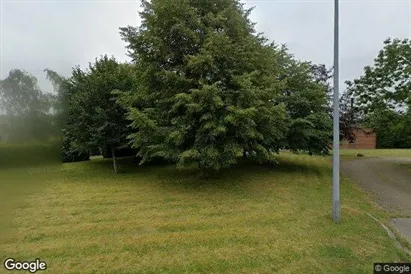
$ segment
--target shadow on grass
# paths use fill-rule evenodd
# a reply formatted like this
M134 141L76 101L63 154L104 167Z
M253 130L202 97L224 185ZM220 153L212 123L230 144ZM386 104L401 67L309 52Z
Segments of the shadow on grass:
M211 174L208 179L200 179L200 170L195 168L178 170L175 165L161 161L156 162L140 166L138 161L131 157L119 158L118 161L120 174L114 175L113 172L112 163L111 159L94 159L88 162L79 164L84 168L83 172L87 172L88 176L118 176L119 179L123 177L132 178L137 175L142 179L154 182L160 186L168 188L175 188L183 190L190 190L235 189L242 188L248 184L262 181L271 180L277 176L280 181L282 176L292 174L296 176L307 175L313 175L317 176L322 174L328 170L326 161L318 161L317 157L303 156L296 156L290 157L287 156L278 158L278 163L269 165L256 163L256 162L240 158L237 164L228 169L221 170ZM75 169L81 173L81 169Z
M161 170L156 177L161 185L166 186L180 187L186 189L207 189L211 188L232 189L238 188L257 181L264 181L270 178L275 178L277 175L280 180L281 176L292 174L296 176L305 175L320 175L328 170L324 169L324 165L320 165L316 162L309 162L305 160L298 161L287 159L280 159L279 163L270 165L257 163L252 161L241 159L237 164L228 169L221 170L210 175L209 179L200 179L200 173L198 169L178 170L173 166L169 166Z
M254 161L240 158L237 163L237 164L228 169L225 169L215 172L210 179L216 179L231 171L236 171L236 173L248 170L248 168L254 169L258 169L261 171L280 171L284 173L293 173L297 172L306 173L317 173L319 168L318 164L316 164L316 158L312 158L313 161L309 161L312 159L308 156L301 156L299 157L290 158L284 157L279 157L278 163L270 164L261 164ZM174 167L174 172L177 176L182 173L187 174L199 174L199 170L195 168L180 170L175 169L175 164L168 162L159 160L148 164L139 165L139 161L132 157L124 157L118 159L118 163L121 168L123 168L123 173L137 173L140 171L155 169L161 169L165 167ZM105 159L101 158L99 159L95 159L87 163L97 168L112 169L112 163L111 159ZM172 175L171 173L166 175Z

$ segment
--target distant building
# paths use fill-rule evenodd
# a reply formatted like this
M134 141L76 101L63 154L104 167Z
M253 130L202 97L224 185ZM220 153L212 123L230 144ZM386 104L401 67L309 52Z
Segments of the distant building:
M376 147L376 134L373 129L369 128L357 128L354 132L355 137L356 137L354 141L350 142L351 141L343 141L341 145L340 146L341 149L375 149Z

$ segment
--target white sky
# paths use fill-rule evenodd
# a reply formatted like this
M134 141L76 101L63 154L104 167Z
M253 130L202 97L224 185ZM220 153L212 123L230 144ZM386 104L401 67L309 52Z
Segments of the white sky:
M139 24L138 11L140 7L140 1L116 1L48 0L38 1L0 0L0 48L1 80L6 77L10 69L18 68L26 70L38 78L41 87L47 90L51 89L51 85L46 81L43 69L50 68L66 76L70 74L72 66L79 65L83 67L102 54L114 55L118 60L127 61L125 44L120 38L118 27ZM332 66L333 48L333 0L291 0L287 1L271 0L243 1L248 7L256 6L250 18L257 23L256 29L278 43L286 43L293 54L299 59L307 60ZM340 61L341 85L345 80L355 78L361 75L364 66L371 65L378 52L382 47L382 41L389 37L411 38L411 0L394 0L382 1L340 0Z

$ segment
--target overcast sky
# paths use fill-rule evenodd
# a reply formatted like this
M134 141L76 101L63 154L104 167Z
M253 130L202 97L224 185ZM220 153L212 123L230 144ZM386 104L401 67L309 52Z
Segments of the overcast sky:
M1 80L6 77L10 69L17 68L23 69L38 77L42 88L51 89L42 70L48 67L68 77L74 65L85 66L102 54L114 55L119 60L129 60L126 56L125 44L120 38L118 28L127 25L138 25L140 21L138 14L140 7L139 1L91 1L71 0L35 1L1 0L0 27L1 33L0 40ZM332 66L333 50L333 0L298 1L258 0L243 1L248 7L255 6L251 19L257 23L256 29L278 43L287 43L290 50L298 59L307 60ZM366 1L354 0L340 0L340 62L341 82L360 76L365 65L370 65L382 46L382 42L388 37L411 38L411 0Z

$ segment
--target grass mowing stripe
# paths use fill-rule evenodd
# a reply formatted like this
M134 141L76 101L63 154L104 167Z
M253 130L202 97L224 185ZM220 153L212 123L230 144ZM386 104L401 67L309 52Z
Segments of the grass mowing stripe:
M110 162L102 159L96 159L89 162L64 165L61 172L65 177L60 181L47 184L47 188L26 198L14 212L11 237L1 246L3 254L21 259L39 258L48 261L50 273L259 273L369 273L375 261L402 261L411 259L398 249L382 229L365 214L369 212L381 219L385 219L389 216L375 207L357 185L346 179L341 180L342 224L334 225L331 219L331 171L330 158L288 155L280 157L280 165L270 168L241 163L236 167L207 181L198 181L195 174L175 171L172 166L136 167L125 159L121 162L124 173L116 176L111 173Z

